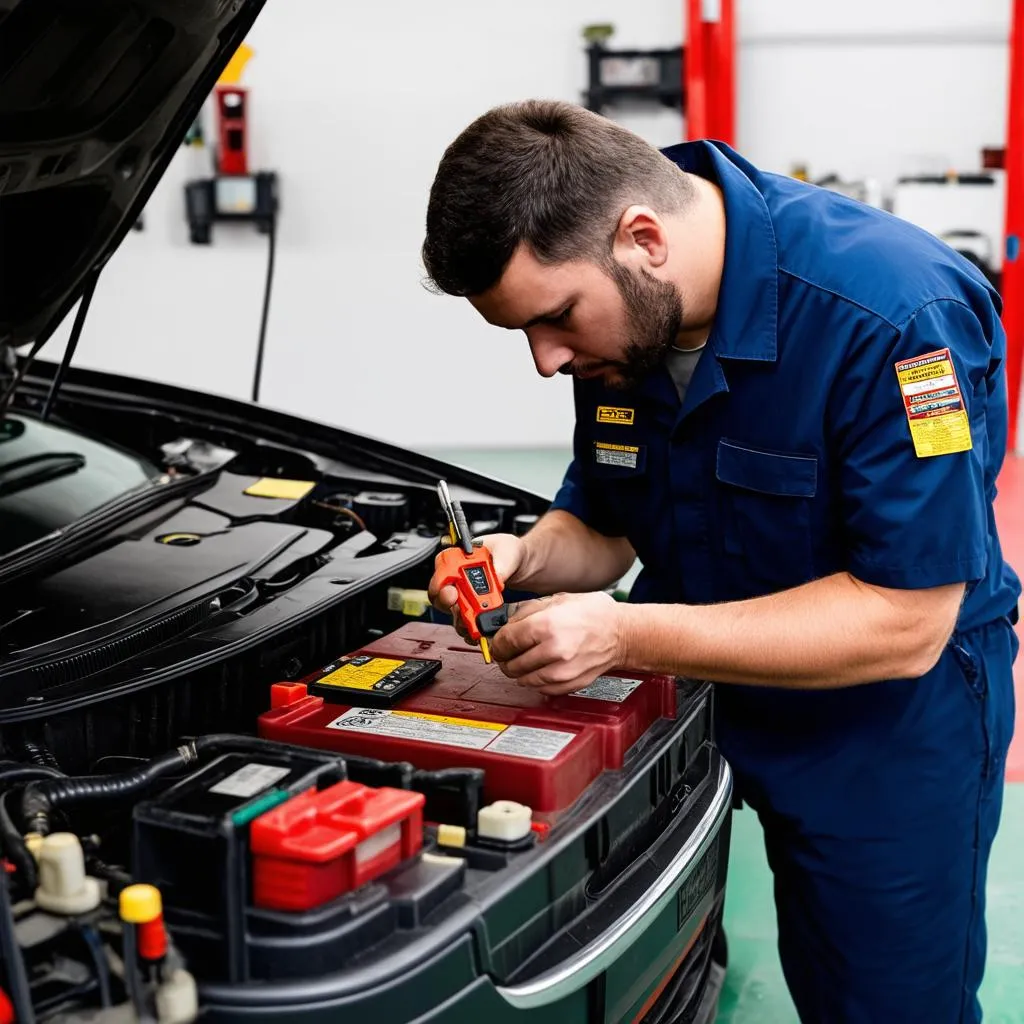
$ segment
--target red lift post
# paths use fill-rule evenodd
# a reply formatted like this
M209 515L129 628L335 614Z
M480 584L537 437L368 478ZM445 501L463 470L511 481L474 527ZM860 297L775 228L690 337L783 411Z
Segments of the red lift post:
M1024 254L1021 250L1021 242L1024 237L1024 0L1014 0L1010 36L1009 87L1005 165L1006 181L1005 242L1001 292L1004 300L1003 323L1007 338L1006 374L1008 393L1009 419L1008 450L1013 453L1017 447L1017 426L1024 348Z
M734 0L686 0L686 38L684 54L685 134L689 140L708 138L735 145L735 31Z

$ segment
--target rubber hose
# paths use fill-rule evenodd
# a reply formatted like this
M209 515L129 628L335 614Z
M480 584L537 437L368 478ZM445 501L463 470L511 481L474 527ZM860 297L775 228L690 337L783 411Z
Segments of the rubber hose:
M62 778L43 783L34 783L27 787L22 798L22 816L29 832L37 832L42 835L50 834L50 814L58 807L140 795L159 779L173 771L187 766L197 760L193 745L186 745L160 757L139 768L124 773L74 778Z
M191 739L176 749L138 768L123 773L62 779L28 786L22 798L22 816L26 824L26 831L47 835L50 830L50 817L53 810L71 805L141 796L155 783L170 773L192 765L202 758L215 753L255 751L279 752L292 748L288 745L265 739L231 734L211 734Z
M34 891L37 880L37 871L35 859L28 849L21 832L16 826L8 810L7 799L10 793L6 791L0 798L0 847L17 869L22 881L30 892ZM0 769L0 785L44 779L63 779L63 774L56 769L38 765L14 765Z

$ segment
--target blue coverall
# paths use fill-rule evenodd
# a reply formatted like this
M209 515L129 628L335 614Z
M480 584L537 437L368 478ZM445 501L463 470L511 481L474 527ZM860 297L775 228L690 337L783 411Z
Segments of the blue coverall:
M574 458L553 503L607 536L628 536L644 567L631 592L632 601L699 604L763 596L841 571L882 587L912 589L967 582L956 631L933 670L922 678L816 691L720 684L716 688L718 742L734 771L738 794L760 815L774 879L781 961L792 996L804 1024L950 1024L981 1020L977 996L985 955L984 899L987 862L1000 815L1004 768L1014 717L1012 676L1019 581L1002 557L991 505L1005 449L1007 407L999 297L976 268L932 236L890 215L805 183L760 171L724 144L697 141L666 149L665 156L722 188L726 213L725 262L714 325L682 403L667 371L657 371L631 392L577 380ZM829 645L831 626L817 621L822 646Z

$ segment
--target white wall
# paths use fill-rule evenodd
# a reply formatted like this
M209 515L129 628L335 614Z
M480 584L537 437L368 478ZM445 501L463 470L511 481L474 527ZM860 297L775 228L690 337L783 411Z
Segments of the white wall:
M530 95L578 99L587 79L580 28L605 19L618 26L613 45L672 46L682 39L682 0L523 0L513 5L454 0L339 4L328 0L270 0L248 41L256 52L244 79L251 88L251 164L278 170L283 204L263 394L264 403L415 447L451 445L566 445L573 425L569 381L537 378L522 337L490 329L465 302L431 295L421 287L419 253L427 192L442 149L473 117L495 103ZM981 146L1003 142L1009 0L864 0L855 6L808 0L740 0L739 145L753 160L783 172L802 160L816 173L894 175L923 154L938 154L943 162L972 165ZM181 185L191 174L206 173L203 156L183 148L146 210L144 232L130 235L103 275L76 360L84 365L154 378L246 398L258 328L266 239L247 228L217 225L213 247L192 247L187 240ZM433 398L458 376L460 365L493 388L495 412L469 440L458 435L454 417ZM670 110L621 116L658 146L679 141L681 118ZM47 356L59 356L69 320Z
M1004 145L1007 101L1010 0L861 0L857 5L816 0L742 0L738 73L738 142L753 160L770 169L788 173L795 163L808 163L813 178L835 172L846 178L875 177L888 187L899 174L978 168L981 147Z

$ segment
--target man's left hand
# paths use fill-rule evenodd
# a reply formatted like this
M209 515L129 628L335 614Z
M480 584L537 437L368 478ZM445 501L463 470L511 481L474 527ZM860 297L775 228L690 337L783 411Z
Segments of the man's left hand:
M492 656L506 676L550 696L564 695L584 688L609 669L618 665L622 650L619 605L611 596L602 592L580 594L563 594L522 603L494 638L491 646Z

